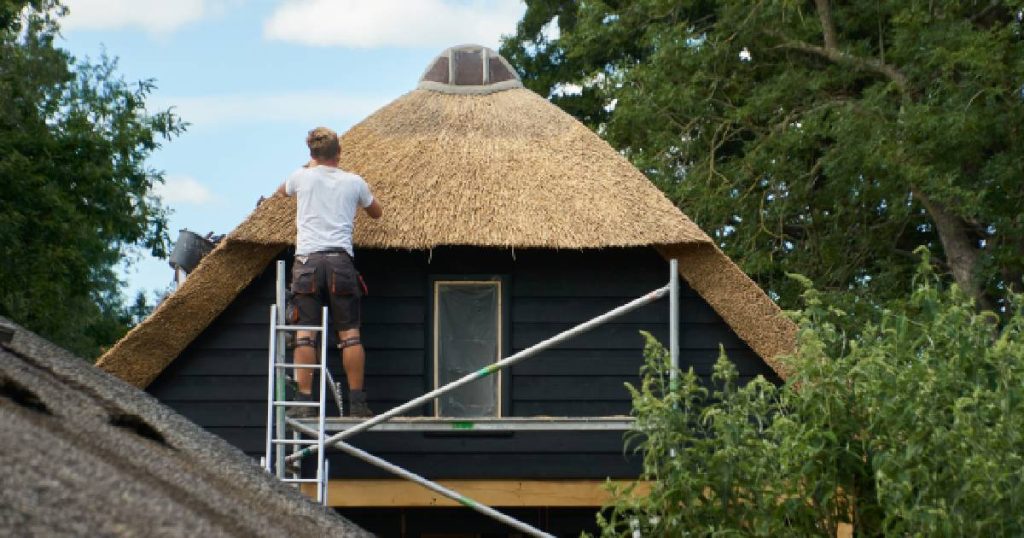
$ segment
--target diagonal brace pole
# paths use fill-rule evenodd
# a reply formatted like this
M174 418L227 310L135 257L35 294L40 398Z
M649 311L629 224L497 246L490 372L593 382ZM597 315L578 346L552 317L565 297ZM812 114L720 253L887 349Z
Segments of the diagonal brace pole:
M668 294L671 286L668 284L648 293L632 301L547 339L541 342L427 393L332 436L325 441L325 445L331 445L364 431L426 403L437 397L455 390L473 381L481 379L530 357L586 331L638 308L658 300ZM291 462L316 453L318 447L310 446L288 456L285 461Z
M343 441L337 441L331 446L351 455L356 458L403 478L411 481L428 489L453 500L466 507L497 520L531 536L542 538L553 538L553 536L525 523L487 506L439 484L364 451ZM315 436L317 431L293 419L287 419L290 426L307 434Z

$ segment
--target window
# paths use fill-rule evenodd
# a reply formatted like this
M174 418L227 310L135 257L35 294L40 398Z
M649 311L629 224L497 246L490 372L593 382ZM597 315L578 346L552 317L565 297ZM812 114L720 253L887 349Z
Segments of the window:
M503 348L503 310L502 284L501 280L434 280L433 286L433 357L434 389L500 360ZM454 417L502 416L502 371L438 397L435 402L435 416Z

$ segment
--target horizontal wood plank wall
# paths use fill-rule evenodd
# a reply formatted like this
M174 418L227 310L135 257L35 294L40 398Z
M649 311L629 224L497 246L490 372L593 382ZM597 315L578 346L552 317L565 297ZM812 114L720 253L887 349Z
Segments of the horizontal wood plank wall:
M667 283L669 276L668 264L652 249L605 249L586 251L525 251L517 255L512 290L512 352L518 351L632 300ZM514 367L512 386L514 414L592 416L628 414L630 409L629 394L622 384L639 382L638 371L643 362L641 330L650 332L668 345L668 297L602 326ZM699 375L709 376L721 343L736 363L743 377L750 378L758 374L771 375L771 371L729 328L706 303L683 282L681 302L681 359L684 368L692 366Z
M266 402L267 342L269 307L275 300L275 269L272 263L263 274L254 280L202 334L147 387L147 391L176 411L255 457L264 452L252 443L252 439L263 439L266 419Z
M381 412L430 390L429 280L431 275L508 275L511 290L508 309L511 352L518 351L633 299L668 282L668 266L654 249L610 249L585 251L507 250L456 247L422 251L357 251L356 262L371 292L364 300L363 337L368 356L366 383L372 408ZM255 457L263 453L264 443L268 310L274 299L275 268L273 263L146 390L167 404ZM637 476L640 459L625 454L621 432L468 432L455 434L367 433L354 438L354 444L427 476L457 479L482 478L549 478L572 479ZM601 416L629 414L630 402L624 382L637 383L643 345L639 330L647 330L667 344L668 299L664 299L515 366L511 372L511 416ZM779 382L769 368L728 328L712 309L684 283L681 304L681 357L684 368L693 367L700 376L709 377L721 343L745 380L760 374ZM332 475L368 479L385 477L383 473L341 454L330 454ZM330 368L339 381L345 382L335 350L330 349Z

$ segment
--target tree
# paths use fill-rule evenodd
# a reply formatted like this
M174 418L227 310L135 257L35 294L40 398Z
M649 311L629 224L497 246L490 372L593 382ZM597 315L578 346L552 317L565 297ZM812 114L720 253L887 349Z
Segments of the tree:
M1024 5L1019 0L849 1L634 0L529 0L516 34L504 40L501 51L517 67L526 85L584 121L635 163L785 307L795 306L800 290L784 274L806 274L821 290L844 295L852 303L879 303L905 293L915 265L914 247L926 244L937 267L984 307L996 307L1004 289L1020 290L1024 273L1024 94Z
M807 291L794 374L781 388L761 378L738 388L736 370L723 354L715 367L712 387L705 386L692 371L681 373L678 391L669 390L666 350L649 337L643 385L632 389L638 448L644 451L644 479L652 485L646 497L619 490L606 519L599 519L606 535L619 536L635 528L644 536L835 536L839 523L852 522L858 536L1018 536L1024 533L1024 401L1024 299L1020 294L1007 300L1007 319L1002 329L992 322L992 312L978 313L970 299L955 286L945 289L926 264L917 274L911 295L878 312L852 339L838 329L845 314L825 302L821 293Z
M159 257L166 254L166 211L150 192L155 182L163 181L160 173L146 167L145 160L160 142L182 132L184 125L169 111L148 114L144 101L153 88L152 80L129 84L116 74L116 62L105 57L97 63L78 61L54 45L59 19L67 11L53 0L9 1L0 2L0 146L0 312L84 356L95 356L101 346L113 342L127 329L131 314L125 307L114 268L135 248L146 248Z

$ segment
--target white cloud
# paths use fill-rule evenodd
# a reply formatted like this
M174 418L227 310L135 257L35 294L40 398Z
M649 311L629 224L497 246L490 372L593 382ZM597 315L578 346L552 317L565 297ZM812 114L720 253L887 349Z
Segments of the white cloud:
M473 43L496 48L501 34L512 34L525 8L521 0L287 0L271 14L264 26L264 36L269 39L318 46L339 46L355 48L392 47L430 47L439 48L468 43Z
M207 18L222 15L228 8L239 4L240 0L67 0L65 3L70 10L70 15L61 23L64 30L102 30L126 28L140 29L151 34L166 35L188 24Z
M181 204L204 205L213 201L214 197L210 190L204 185L192 177L177 175L167 175L163 184L156 184L153 189L153 193L163 199L166 204Z
M361 120L396 96L386 97L378 96L374 97L354 96L338 92L324 91L300 91L276 94L242 94L192 97L154 96L149 104L153 111L174 107L176 113L184 120L192 124L193 129L213 126L276 122L298 122L322 124L351 123Z

